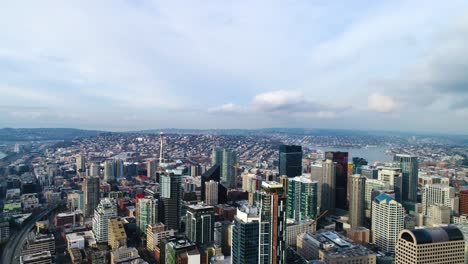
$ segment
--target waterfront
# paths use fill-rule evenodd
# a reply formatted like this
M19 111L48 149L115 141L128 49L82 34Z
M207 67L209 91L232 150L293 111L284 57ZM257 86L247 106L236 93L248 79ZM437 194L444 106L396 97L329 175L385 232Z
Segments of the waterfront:
M1 152L0 153L0 159L2 159L7 156L5 153Z

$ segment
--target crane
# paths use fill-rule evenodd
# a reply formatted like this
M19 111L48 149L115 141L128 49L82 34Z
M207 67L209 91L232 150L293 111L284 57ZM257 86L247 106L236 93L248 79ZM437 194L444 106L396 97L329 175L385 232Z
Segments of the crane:
M328 213L328 210L323 211L320 215L315 217L315 218L310 225L310 226L314 227L313 228L312 232L314 233L316 232L317 222Z

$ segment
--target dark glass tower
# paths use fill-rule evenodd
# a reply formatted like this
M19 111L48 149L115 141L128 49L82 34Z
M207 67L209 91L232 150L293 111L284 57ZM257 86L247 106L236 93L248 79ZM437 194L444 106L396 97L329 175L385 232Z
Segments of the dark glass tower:
M402 154L398 154L394 156L394 160L400 167L402 171L403 176L402 185L402 200L404 201L417 202L418 174L418 158L415 156Z
M336 208L338 208L346 210L348 205L347 201L348 179L348 152L325 152L325 159L329 159L336 163L336 177L335 194Z
M190 241L198 243L200 245L206 245L214 241L214 225L215 215L213 206L199 205L189 205L187 209L187 215L186 231L187 237Z
M239 208L232 227L232 264L257 264L259 257L259 225L260 219L257 207L243 207Z
M163 209L163 223L170 229L179 230L180 226L181 216L182 189L181 182L181 177L172 174L170 175L160 175L161 197Z
M279 176L285 175L289 177L293 177L302 175L302 147L295 145L280 145L279 150Z

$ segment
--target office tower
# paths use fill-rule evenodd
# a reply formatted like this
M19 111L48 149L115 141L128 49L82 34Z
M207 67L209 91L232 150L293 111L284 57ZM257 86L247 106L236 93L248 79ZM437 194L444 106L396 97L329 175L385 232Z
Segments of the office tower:
M257 207L245 205L237 209L237 211L232 228L231 256L232 260L232 264L251 264L258 263L259 257L259 225L260 221L259 210Z
M156 176L156 160L149 160L147 163L146 170L147 168L147 177L150 179L154 179Z
M335 181L336 173L336 168L337 164L331 160L327 159L328 160L322 161L322 177L320 183L320 191L319 198L321 206L321 212L328 210L328 213L333 213L335 206L335 200L336 196L335 193L335 189L336 179Z
M347 194L348 186L347 188L348 182L347 184L348 176L348 152L325 152L325 159L329 159L336 163L336 172L335 197L336 207L342 209L347 209Z
M108 243L109 220L110 219L117 216L117 209L116 205L114 201L108 198L105 198L101 200L94 213L92 230L95 236L98 243Z
M272 182L262 182L262 190L257 192L256 194L258 198L256 199L257 205L260 209L259 246L259 263L285 263L286 251L286 244L287 204L286 205L287 199L283 192L283 187L280 183L271 181Z
M288 177L293 177L302 175L302 147L295 145L279 145L279 175L281 176L285 175Z
M402 185L402 200L405 201L417 202L418 172L418 158L415 156L402 154L398 154L394 156L394 161L398 163L402 171L403 176Z
M114 159L104 160L104 180L107 182L111 182L115 180L115 161Z
M221 148L217 148L212 150L211 159L211 166L219 165L221 166L223 158L223 149Z
M158 200L152 197L148 196L147 197L138 199L137 207L137 226L139 230L140 234L145 234L146 236L146 230L148 225L150 225L154 224L158 222Z
M114 250L120 247L126 247L127 245L127 236L124 227L124 222L122 218L117 217L109 219L108 234L108 245L112 248L110 249Z
M459 201L459 213L462 214L468 214L468 190L463 190L458 193Z
M402 184L403 179L401 169L397 167L378 167L378 179L381 181L386 182L389 184L389 188L394 190L395 194L395 198L397 201L401 201L402 195Z
M116 178L124 177L124 161L120 159L116 159L114 160L115 164L115 168L114 169Z
M126 172L125 176L131 177L136 176L137 176L138 172L138 167L135 163L131 163L126 166Z
M316 217L317 211L318 181L312 181L311 179L304 176L298 176L293 178L289 178L288 185L287 183L288 188L287 211L287 217L296 221L299 221L307 219L312 219Z
M162 239L172 237L175 235L175 231L172 229L167 229L167 228L164 224L160 223L157 224L149 225L148 224L146 233L147 235L147 249L152 252L159 245Z
M357 157L353 157L352 160L353 169L352 174L361 174L361 168L364 166L368 165L368 161L363 158Z
M95 163L92 163L90 166L89 171L89 175L87 176L99 177L99 174L100 168L99 164Z
M356 228L364 225L365 211L365 187L366 177L362 176L359 174L354 174L351 178L350 206L350 223L352 228Z
M446 185L436 184L434 185L427 185L423 187L422 192L422 204L423 214L430 215L430 211L428 210L431 205L444 205L452 209L452 215L458 214L459 198L455 194L455 188Z
M186 220L186 235L189 240L197 243L201 245L206 245L214 241L214 218L215 218L213 206L197 205L189 205L187 209Z
M205 200L206 204L211 205L217 205L218 203L218 187L219 183L215 181L211 180L209 182L205 182Z
M402 205L384 192L375 198L372 205L372 226L371 230L373 243L382 251L386 253L394 254L395 248L399 233L404 227L405 210Z
M288 185L289 177L285 176L287 175L283 175L279 177L279 181L283 186L284 193L288 193Z
M385 190L389 189L389 183L375 179L370 179L366 177L365 186L364 202L365 212L367 218L370 218L371 214L372 200L373 202L372 196L372 192L374 191L381 190Z
M164 256L165 262L161 262L167 264L171 264L188 263L186 264L195 263L201 263L201 255L199 250L197 247L196 243L192 243L186 240L170 240L165 246L165 252ZM162 254L161 257L162 259Z
M222 160L221 173L221 178L222 182L226 183L227 187L232 188L236 188L237 186L237 180L236 176L237 172L235 167L237 162L237 155L235 151L230 149L224 149L223 152Z
M100 181L99 177L91 177L89 176L84 178L83 186L84 206L84 213L85 217L89 217L93 215L94 211L99 203L100 195Z
M163 213L164 215L161 219L166 226L171 229L179 230L180 226L181 216L182 191L181 182L181 177L177 175L171 174L169 175L161 175L160 178L161 198L163 209Z
M456 226L446 226L442 227L409 230L405 229L400 232L396 249L395 264L419 264L446 263L461 264L465 263L465 243L463 234Z
M376 167L367 165L365 165L360 168L360 170L361 174L369 179L378 179L378 169Z
M86 171L86 160L84 155L77 155L76 158L76 170L78 175L83 176Z

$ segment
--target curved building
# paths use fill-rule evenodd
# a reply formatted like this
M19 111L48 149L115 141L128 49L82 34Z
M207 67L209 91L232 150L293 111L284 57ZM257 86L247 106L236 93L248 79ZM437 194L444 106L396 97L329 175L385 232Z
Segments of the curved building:
M464 263L464 259L465 241L462 233L456 226L447 226L443 227L429 228L409 230L405 229L400 232L396 249L395 264L423 263L425 264L442 263L447 263L460 264Z

